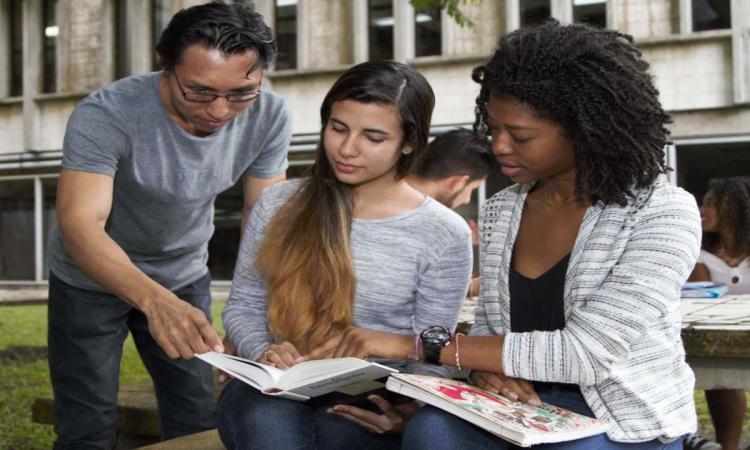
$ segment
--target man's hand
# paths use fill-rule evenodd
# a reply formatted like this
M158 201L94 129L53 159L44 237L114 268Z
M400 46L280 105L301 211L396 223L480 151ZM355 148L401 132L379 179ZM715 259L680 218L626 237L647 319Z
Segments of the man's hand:
M258 359L257 361L263 364L275 366L280 369L285 370L299 363L306 361L311 358L306 356L302 356L293 344L287 341L280 344L273 344L268 347Z
M353 406L340 404L335 405L328 409L328 412L339 415L367 429L372 432L380 434L394 432L402 432L411 417L418 411L419 407L416 401L412 401L394 406L382 397L377 395L371 395L366 397L381 410L382 414L377 413Z
M412 348L414 338L410 336L355 327L349 327L341 333L331 338L313 350L308 355L310 359L316 359L350 357L365 359L369 357L379 357L388 359L401 360L406 359Z
M535 406L540 405L540 400L535 391L531 382L522 379L510 377L495 373L480 371L473 371L470 378L473 383L479 387L492 392L501 394L514 401L520 401Z
M172 294L161 298L142 310L146 316L150 333L157 343L171 359L175 359L179 357L190 360L194 354L207 352L211 350L222 353L224 349L217 333L203 312Z

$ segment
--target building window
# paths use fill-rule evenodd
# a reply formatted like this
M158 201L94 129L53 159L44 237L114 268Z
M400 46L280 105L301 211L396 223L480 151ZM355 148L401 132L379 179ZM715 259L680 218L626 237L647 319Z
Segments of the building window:
M208 244L209 257L207 264L213 280L231 280L236 262L240 239L240 228L244 204L243 199L242 178L234 186L218 195L214 205L214 221L215 231ZM303 177L311 165L313 161L292 162L286 172L289 179Z
M294 69L297 67L297 0L276 0L275 9L275 27L278 50L278 54L275 67L277 70Z
M424 56L441 55L442 51L441 14L439 8L432 6L422 8L415 10L415 54L417 57Z
M731 15L730 0L692 0L692 9L693 31L700 31L731 28Z
M0 280L31 280L35 279L34 240L34 179L24 179L22 180L8 180L0 181Z
M56 213L56 199L58 176L53 177L46 177L41 179L42 189L42 222L43 236L42 234L43 249L47 249L48 243L47 239L52 229L57 226ZM47 252L43 251L42 278L47 279L49 271L47 259Z
M520 26L530 26L540 24L551 17L551 11L550 0L520 0Z
M117 0L115 6L115 54L115 78L119 79L128 75L129 70L127 45L127 9L126 0Z
M369 59L374 60L393 59L394 55L394 25L393 0L368 0L368 31Z
M51 93L56 91L57 63L56 53L57 51L57 41L59 33L59 28L57 22L57 0L45 0L43 10L44 36L44 42L43 65L44 69L43 78L43 93Z
M580 23L584 23L602 28L606 28L606 10L607 0L573 0L573 10L574 22Z
M693 145L676 143L676 162L672 166L676 166L677 184L694 195L699 202L707 190L710 179L747 175L747 167L750 167L750 141L735 143L720 143Z
M215 229L208 245L209 258L207 264L213 280L231 280L237 256L237 252L240 241L240 228L243 211L243 192L241 179L231 188L218 195L214 204L214 225Z
M10 67L11 65L10 76L10 96L20 96L23 92L23 24L22 4L22 0L12 0L10 3L10 33L11 43L10 48L11 54Z
M171 13L168 0L153 0L152 5L152 36L153 40L152 45L152 49L156 49L156 44L158 43L162 33L168 24L171 18ZM156 57L156 53L154 50L153 55L153 60L152 64L155 71L162 69Z

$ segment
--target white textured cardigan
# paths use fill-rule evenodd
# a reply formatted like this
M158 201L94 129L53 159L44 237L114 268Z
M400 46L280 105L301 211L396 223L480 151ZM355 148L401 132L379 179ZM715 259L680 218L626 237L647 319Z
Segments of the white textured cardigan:
M587 403L597 418L612 422L606 434L616 442L640 442L657 438L668 441L695 430L696 420L693 398L694 376L686 361L681 339L680 288L690 273L699 254L701 226L695 199L683 190L658 181L652 187L638 191L637 197L625 206L596 204L586 211L571 256L565 280L564 295L565 328L557 331L511 332L508 275L513 247L519 226L526 194L532 185L514 185L500 192L485 202L480 219L480 251L481 285L480 301L471 335L505 335L502 363L505 375L529 380L579 384Z

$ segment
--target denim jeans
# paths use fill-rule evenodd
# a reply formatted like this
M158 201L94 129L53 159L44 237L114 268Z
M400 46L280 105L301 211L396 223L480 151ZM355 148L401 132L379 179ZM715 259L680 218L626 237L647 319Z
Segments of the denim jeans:
M344 450L393 450L401 448L401 434L376 434L340 416L325 411L331 404L325 396L305 402L294 401L266 395L239 380L232 380L224 389L218 402L217 413L218 431L224 445L230 450L239 449L288 450L307 449Z
M408 424L403 437L403 448L410 450L470 449L474 450L506 450L520 448L451 414L430 406L425 406ZM682 438L669 443L663 443L657 439L640 443L622 443L611 441L604 433L595 436L572 441L550 444L535 445L530 448L550 450L682 450ZM593 414L578 389L571 389L571 385L562 385L554 383L535 383L537 393L542 401L554 404L591 417Z
M166 439L209 429L215 427L215 407L214 386L211 367L198 359L184 360L171 360L156 343L149 332L146 317L119 298L109 294L77 288L66 283L50 273L49 285L48 322L49 366L55 401L55 448L97 449L112 448L116 433L116 404L123 343L130 331L145 366L153 379L162 426L162 437ZM210 320L210 275L174 292L177 296L203 311Z

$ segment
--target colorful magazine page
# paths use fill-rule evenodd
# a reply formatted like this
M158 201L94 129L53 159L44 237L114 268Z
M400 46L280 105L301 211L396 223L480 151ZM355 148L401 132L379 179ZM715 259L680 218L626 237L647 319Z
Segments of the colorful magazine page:
M537 407L512 400L460 381L429 376L409 374L392 374L386 385L388 389L420 400L458 416L517 445L528 446L543 443L561 442L591 436L605 432L608 426L607 422L588 417L554 405L543 403Z

